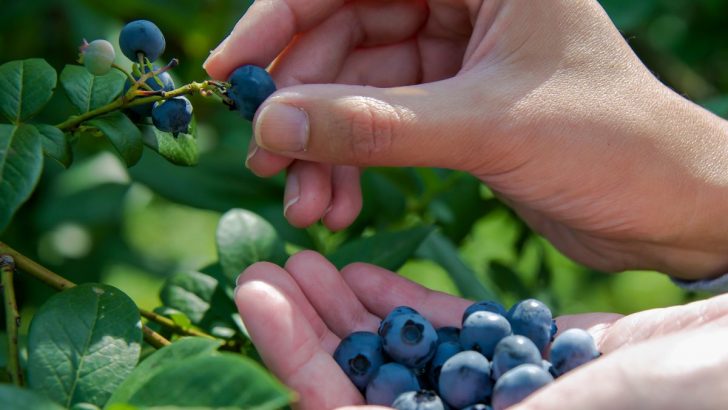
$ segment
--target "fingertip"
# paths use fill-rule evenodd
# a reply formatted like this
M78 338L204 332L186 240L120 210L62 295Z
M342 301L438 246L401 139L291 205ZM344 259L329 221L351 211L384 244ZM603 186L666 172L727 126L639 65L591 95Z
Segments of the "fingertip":
M326 164L297 161L289 168L284 199L284 215L293 226L303 228L316 223L323 215L331 199L331 166Z

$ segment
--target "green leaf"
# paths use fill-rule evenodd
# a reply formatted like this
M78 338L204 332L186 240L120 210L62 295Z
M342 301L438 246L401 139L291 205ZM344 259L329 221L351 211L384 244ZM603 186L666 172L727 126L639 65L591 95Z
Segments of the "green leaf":
M36 114L46 105L53 95L57 82L57 72L44 59L29 59L27 60L9 62L0 66L0 111L10 122L18 124Z
M353 262L364 262L373 264L393 271L399 269L414 253L425 239L432 233L434 228L430 226L421 226L398 232L388 232L378 233L372 236L354 240L343 245L328 256L332 263L340 269Z
M230 320L230 314L237 311L233 301L226 295L224 288L220 286L218 280L204 273L191 271L176 274L168 278L160 292L160 298L165 305L183 312L196 325L206 328L216 323L226 323L231 329L235 325Z
M133 370L140 356L142 333L139 313L133 301L121 291L111 286L100 284L84 284L67 290L48 299L35 314L29 329L29 348L28 381L30 387L42 392L50 398L68 407L75 403L84 402L103 405L115 390Z
M41 395L28 389L22 389L15 386L4 384L0 384L0 405L12 405L12 410L62 410L63 407Z
M254 361L237 355L223 353L210 356L199 356L175 361L164 366L128 399L127 403L141 407L170 406L209 408L234 407L259 410L278 409L287 405L294 397L292 393L276 380Z
M54 159L67 168L68 168L73 160L73 153L71 147L71 145L62 131L54 126L42 124L35 125L42 136L42 144L44 154Z
M77 65L67 65L61 73L60 78L61 84L72 104L78 109L80 113L85 113L101 107L110 103L116 99L121 94L126 76L117 70L113 70L104 76L93 76L85 67Z
M475 300L499 300L499 298L479 281L475 273L461 259L457 248L449 239L438 232L434 232L422 245L417 251L417 256L422 258L431 260L437 263L445 269L450 275L457 287L463 297Z
M143 145L141 132L127 116L120 112L115 112L99 118L88 121L88 124L95 126L104 133L129 167L137 163L141 157L143 152Z
M43 167L43 159L42 136L35 127L28 125L14 126L0 123L0 233L6 228L16 211L30 196L37 184Z
M189 134L179 134L176 138L170 133L159 131L155 126L145 125L140 126L142 133L144 144L156 152L173 164L183 166L193 166L198 164L199 160L199 153L197 141L195 137L196 131L196 121L192 121Z
M226 277L233 283L242 271L253 263L261 261L270 261L279 262L285 253L283 245L274 227L259 215L243 209L232 209L223 215L218 225L216 236L218 249L219 260Z
M175 365L178 361L189 360L198 356L209 356L214 354L223 342L216 340L193 337L189 337L180 339L172 344L157 351L141 362L113 394L107 404L120 403L125 403L144 385L168 365Z

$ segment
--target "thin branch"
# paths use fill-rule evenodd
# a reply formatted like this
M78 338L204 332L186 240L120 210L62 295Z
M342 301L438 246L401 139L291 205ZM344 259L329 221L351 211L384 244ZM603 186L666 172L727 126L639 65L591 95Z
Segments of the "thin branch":
M154 347L158 349L166 346L171 344L171 342L158 333L146 326L145 325L142 329L144 340Z
M6 316L6 326L8 341L8 350L7 369L13 383L18 386L24 386L24 379L22 370L19 359L18 336L18 330L21 320L16 301L13 283L13 277L15 270L15 262L12 256L6 255L0 255L1 286L3 291Z

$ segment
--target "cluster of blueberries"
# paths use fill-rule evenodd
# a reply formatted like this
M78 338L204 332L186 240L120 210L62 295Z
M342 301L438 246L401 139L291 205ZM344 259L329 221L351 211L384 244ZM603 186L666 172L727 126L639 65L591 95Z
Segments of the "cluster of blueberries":
M543 303L532 298L516 303L508 312L500 303L483 300L468 307L462 316L462 328L446 327L435 329L429 321L412 308L403 306L395 308L381 323L377 333L360 331L352 333L342 340L334 353L334 358L356 387L364 393L368 404L391 406L398 410L443 410L447 409L482 410L502 410L521 401L530 394L562 375L600 355L590 333L580 329L569 329L555 338L557 328L550 309Z
M135 72L131 75L138 82L150 69L155 73L144 82L152 91L168 92L175 89L174 81L167 71L172 65L161 69L151 64L161 56L166 46L166 40L161 30L152 22L145 20L136 20L125 25L120 34L119 45L124 55L132 61L150 62L150 64L140 64L140 72ZM228 79L229 85L225 92L226 102L232 110L237 110L245 119L252 120L256 111L265 99L276 91L275 83L265 69L254 65L245 65L235 70ZM156 128L164 132L172 133L175 137L180 133L187 133L192 120L193 106L185 96L178 96L154 103L133 106L128 109L139 118L151 118ZM115 53L113 46L106 40L96 40L90 43L84 43L81 48L82 56L80 60L93 75L104 75L110 71L114 63ZM124 94L134 85L128 78L124 88Z

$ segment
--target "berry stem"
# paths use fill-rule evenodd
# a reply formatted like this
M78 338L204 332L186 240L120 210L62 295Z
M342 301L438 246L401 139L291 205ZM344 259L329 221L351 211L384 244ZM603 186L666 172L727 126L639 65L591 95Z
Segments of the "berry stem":
M19 268L54 289L60 291L77 286L76 284L51 271L0 241L0 255L6 255L12 258ZM183 327L176 324L173 320L155 313L143 309L139 309L140 314L147 319L167 328L180 335L202 337L210 339L218 339L207 333L197 329ZM163 337L160 335L154 336L152 330L144 326L145 340L153 345L158 344ZM147 337L155 339L147 340ZM5 271L3 268L3 275Z
M115 63L111 65L113 66L111 67L121 72L126 75L127 79L131 82L129 83L132 84L136 82L136 81L131 74L127 70Z
M25 384L22 370L19 359L18 336L18 330L21 320L17 305L13 283L13 277L15 270L15 262L12 256L8 255L0 255L0 266L1 278L0 285L3 291L3 297L5 304L6 327L8 342L7 370L14 385L21 387Z

